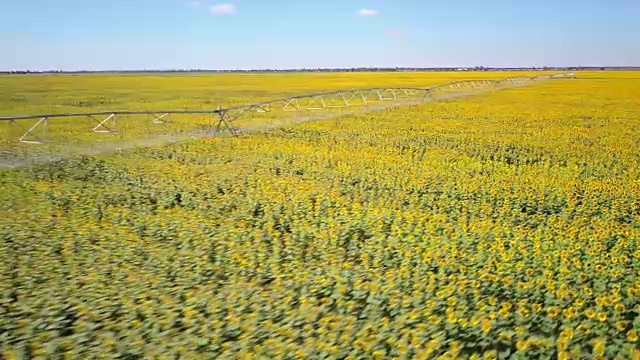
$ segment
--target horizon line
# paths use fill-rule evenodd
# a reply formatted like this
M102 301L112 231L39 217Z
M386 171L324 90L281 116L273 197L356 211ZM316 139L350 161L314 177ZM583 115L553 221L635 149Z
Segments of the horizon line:
M163 72L167 73L174 72L215 72L219 73L232 72L326 72L355 71L359 72L374 71L378 72L383 71L396 71L400 70L409 71L468 71L515 70L536 70L540 71L551 70L610 69L636 69L640 70L640 66L630 65L626 66L582 65L575 66L520 66L508 67L474 66L454 66L432 67L402 67L392 66L388 67L384 66L362 67L318 67L286 68L282 69L268 68L236 69L206 69L202 68L186 69L131 69L89 70L85 69L79 70L62 70L58 69L36 70L19 70L15 69L9 70L4 70L0 69L0 74L53 73L144 73Z

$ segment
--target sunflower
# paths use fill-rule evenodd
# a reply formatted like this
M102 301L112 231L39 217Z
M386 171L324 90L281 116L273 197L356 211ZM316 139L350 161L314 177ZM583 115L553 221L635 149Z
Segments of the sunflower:
M557 317L560 312L560 310L556 307L551 307L547 309L547 315L552 318L553 318Z
M573 338L574 334L574 330L570 327L566 327L561 333L560 336L564 338L570 339Z
M604 296L598 296L595 302L598 307L605 307L608 302L607 298Z
M593 350L594 354L599 355L603 355L605 351L605 344L604 340L600 339L596 339L593 344Z
M592 319L596 316L596 312L592 309L590 308L586 310L585 311L585 316L590 319Z
M488 319L486 319L482 321L481 328L484 333L487 333L491 330L492 326L491 321Z
M617 269L613 269L610 271L610 275L615 278L619 277L621 274L619 270Z
M577 328L577 330L583 333L587 333L589 329L589 327L585 324L580 324Z
M568 309L563 310L563 316L568 320L572 318L577 314L577 310L572 307L566 308Z
M628 323L625 321L619 320L621 321L617 321L615 327L616 325L617 330L621 332L625 331L628 327Z
M377 350L372 353L372 358L377 360L381 360L385 359L387 355L385 350Z
M516 343L516 348L520 351L525 351L530 347L530 343L529 340L518 340Z
M534 274L534 270L531 268L529 268L525 270L525 274L528 276L532 276Z
M600 322L603 322L607 320L607 314L604 312L598 312L597 317Z
M524 291L528 289L529 288L528 284L523 282L519 282L517 286L517 290L520 291Z
M498 351L492 350L491 351L485 352L483 357L484 359L485 360L494 360L498 359L497 352Z
M514 330L516 333L517 334L521 336L527 333L527 328L522 326L517 326Z
M435 315L430 315L428 319L429 322L434 325L438 325L440 322L441 321L439 317Z
M506 341L510 341L512 339L513 335L511 333L505 332L500 332L498 336L500 340Z

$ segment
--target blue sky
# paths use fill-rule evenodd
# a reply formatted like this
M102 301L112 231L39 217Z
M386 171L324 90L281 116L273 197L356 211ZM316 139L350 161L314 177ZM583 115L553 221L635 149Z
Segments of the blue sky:
M230 0L0 0L0 69L118 70L123 69L229 69L376 66L551 66L576 65L640 65L640 0L539 0L535 1L491 0Z

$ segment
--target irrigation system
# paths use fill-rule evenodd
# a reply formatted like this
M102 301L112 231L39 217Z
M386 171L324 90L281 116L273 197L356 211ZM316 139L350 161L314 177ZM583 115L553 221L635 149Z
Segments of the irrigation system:
M450 83L429 88L401 87L385 87L330 91L289 97L239 106L206 110L165 110L143 111L107 111L80 113L64 113L0 117L0 123L9 122L22 129L21 135L15 140L25 144L43 144L47 138L48 129L55 125L53 119L69 118L89 120L93 124L90 130L95 133L109 133L118 132L118 118L125 116L139 116L148 119L145 125L158 124L167 124L167 118L179 115L197 115L210 117L210 125L214 136L222 132L235 136L247 129L247 122L239 121L249 114L255 119L256 114L283 114L287 112L316 112L353 107L366 107L384 103L400 104L412 104L470 95L477 93L516 87L544 80L573 77L573 73L530 77L519 76L496 80L469 80ZM31 126L23 125L29 122Z

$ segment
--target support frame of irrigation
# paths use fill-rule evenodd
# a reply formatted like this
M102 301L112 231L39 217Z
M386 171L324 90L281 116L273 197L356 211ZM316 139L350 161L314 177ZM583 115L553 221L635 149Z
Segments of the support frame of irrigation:
M91 131L95 133L110 133L117 132L117 120L119 116L132 115L152 117L152 124L167 124L167 117L179 115L210 115L213 121L214 136L225 131L234 136L240 135L241 130L233 124L238 117L248 112L261 113L270 113L274 107L281 107L280 111L287 112L318 111L368 105L377 102L396 102L400 100L413 100L413 102L423 102L446 98L457 97L456 94L468 95L473 93L510 88L544 80L563 78L575 78L574 74L547 75L532 77L519 76L495 80L484 79L459 81L428 88L412 87L382 87L329 91L288 97L232 107L207 110L165 110L143 111L107 111L80 113L67 113L13 116L9 117L0 117L0 122L9 122L19 127L21 123L31 120L36 122L30 127L23 128L24 132L17 140L25 144L43 144L47 136L47 130L51 125L49 119L70 118L85 118L96 124Z

